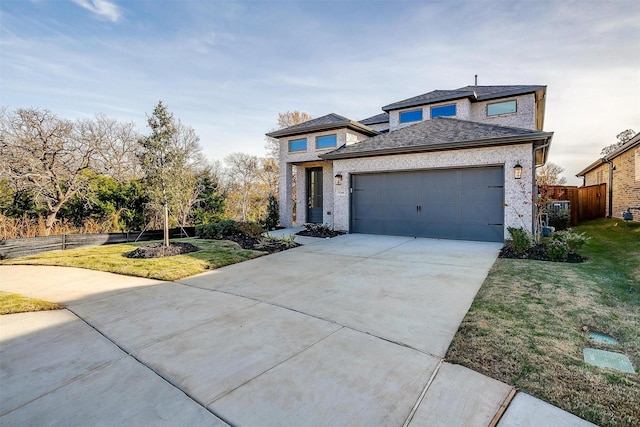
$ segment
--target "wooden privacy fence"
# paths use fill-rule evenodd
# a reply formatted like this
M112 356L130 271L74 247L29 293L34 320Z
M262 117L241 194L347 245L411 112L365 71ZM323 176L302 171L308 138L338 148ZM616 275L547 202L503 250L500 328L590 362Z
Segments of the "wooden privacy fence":
M606 216L606 184L600 184L578 188L578 222L593 219L602 218Z
M549 198L560 201L566 200L570 202L570 225L574 226L583 221L606 217L606 184L601 184L583 187L549 186L547 190Z
M71 249L82 247L121 243L127 243L136 241L163 240L163 230L151 230L153 231L117 233L85 234L65 234L52 236L29 238L0 240L0 259L5 259L14 258L51 251ZM190 238L195 235L195 227L183 227L185 229L177 228L169 229L171 238L186 237L183 231L184 230Z

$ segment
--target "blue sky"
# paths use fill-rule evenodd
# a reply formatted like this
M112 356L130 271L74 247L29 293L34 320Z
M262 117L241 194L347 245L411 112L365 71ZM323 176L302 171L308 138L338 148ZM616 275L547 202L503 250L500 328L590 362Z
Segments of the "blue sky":
M0 4L0 104L11 108L25 107L46 108L68 119L85 118L100 112L124 121L135 121L140 132L146 133L146 116L161 98L177 118L196 129L207 157L220 160L235 151L264 155L264 133L276 127L277 113L297 109L316 117L333 112L358 120L377 114L384 105L436 89L451 89L471 84L476 73L480 84L543 84L548 86L545 130L555 132L550 160L563 166L570 184L580 183L573 175L596 159L602 147L614 142L616 134L628 127L640 132L640 1L401 1L342 0L335 1L47 0L3 0Z

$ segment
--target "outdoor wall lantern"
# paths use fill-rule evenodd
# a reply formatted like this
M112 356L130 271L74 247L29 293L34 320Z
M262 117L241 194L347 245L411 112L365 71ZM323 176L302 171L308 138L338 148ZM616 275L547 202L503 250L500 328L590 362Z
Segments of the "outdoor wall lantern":
M340 185L342 184L342 180L343 178L341 174L336 174L334 178L335 185Z
M514 179L521 179L523 167L518 162L513 168L514 175Z

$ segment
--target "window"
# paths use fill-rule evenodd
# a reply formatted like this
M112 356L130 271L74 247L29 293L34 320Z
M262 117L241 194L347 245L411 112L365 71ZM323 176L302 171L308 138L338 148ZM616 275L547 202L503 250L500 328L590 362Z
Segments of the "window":
M508 101L496 103L488 104L487 107L487 116L491 116L498 115L514 113L516 112L516 100L511 100L513 101Z
M431 117L432 119L437 117L444 116L456 116L456 104L449 104L451 105L446 105L442 106L434 107L431 108Z
M316 138L316 148L319 149L327 148L336 147L337 143L337 139L336 135L329 135L325 136L320 136Z
M421 121L423 117L423 114L422 109L417 109L419 110L414 110L402 112L400 112L400 123L405 123L417 121Z
M290 152L299 151L306 151L307 147L307 140L305 139L296 139L298 140L293 140L289 141L289 150Z

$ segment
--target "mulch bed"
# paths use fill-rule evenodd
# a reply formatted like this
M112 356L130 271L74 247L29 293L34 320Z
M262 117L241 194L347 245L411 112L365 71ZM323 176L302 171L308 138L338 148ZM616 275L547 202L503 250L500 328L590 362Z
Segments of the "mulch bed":
M301 245L294 242L282 242L276 239L259 239L244 235L231 235L229 236L225 236L224 239L236 242L244 249L260 251L271 253L275 253L296 247Z
M343 231L337 231L329 229L328 230L323 229L314 231L308 230L302 230L295 234L302 236L322 238L332 238L346 233Z
M499 253L499 258L516 259L529 259L533 260L557 262L580 263L587 261L588 258L570 251L566 260L560 261L550 259L547 252L548 248L546 244L537 244L528 251L524 253L518 253L508 246L504 246Z
M142 246L128 253L124 254L125 257L130 258L142 259L157 258L172 256L189 253L200 251L202 249L190 243L180 242L176 242L174 243L170 243L169 247L164 247L163 243L158 243Z

